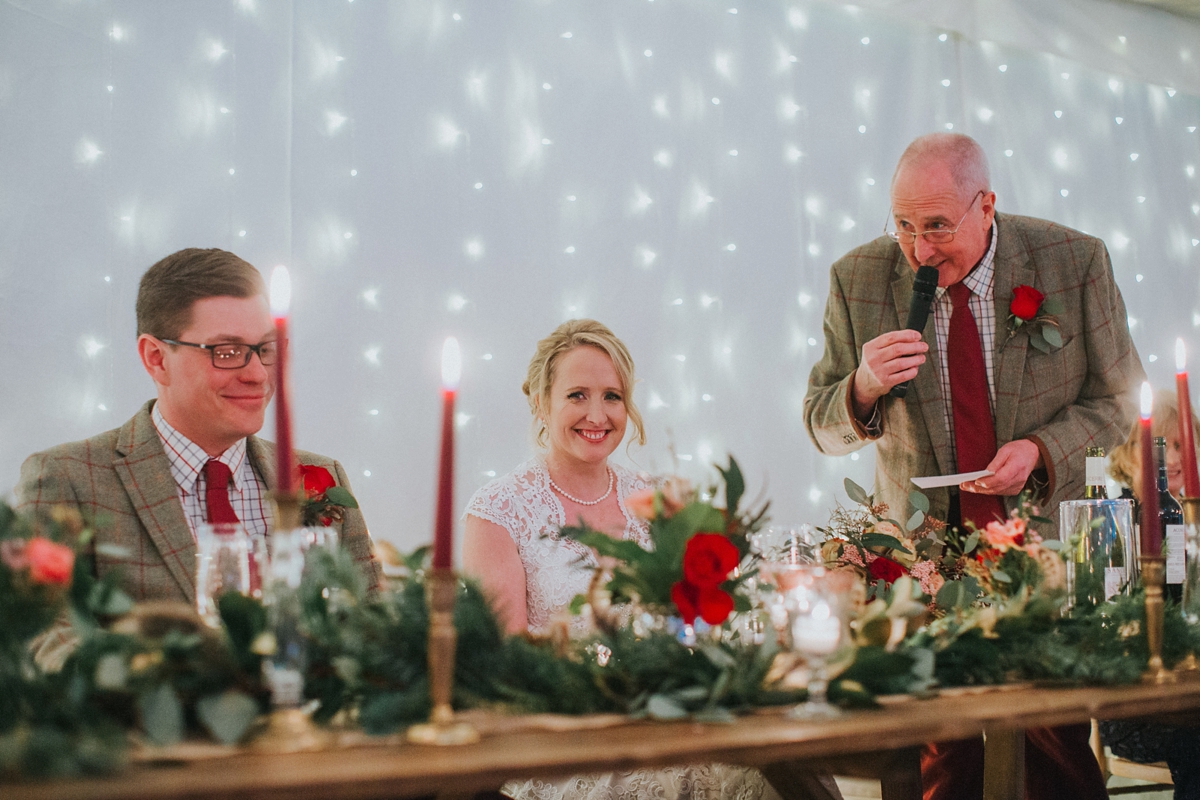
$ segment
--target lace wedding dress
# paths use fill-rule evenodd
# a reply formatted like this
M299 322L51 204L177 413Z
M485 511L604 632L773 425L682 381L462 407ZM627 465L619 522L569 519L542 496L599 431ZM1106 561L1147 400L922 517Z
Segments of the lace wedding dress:
M586 592L597 562L593 551L577 542L558 538L558 530L568 522L563 506L550 487L548 471L542 459L534 459L478 490L468 504L466 513L505 528L516 543L525 570L528 628L534 632L546 632L553 614L567 607L575 596ZM669 800L780 800L758 770L719 764L705 764L628 772L575 776L560 781L534 780L506 783L501 792L517 800L618 800L647 797ZM630 494L654 486L654 480L613 464L618 502L626 521L623 538L649 545L648 524L631 513L625 503Z

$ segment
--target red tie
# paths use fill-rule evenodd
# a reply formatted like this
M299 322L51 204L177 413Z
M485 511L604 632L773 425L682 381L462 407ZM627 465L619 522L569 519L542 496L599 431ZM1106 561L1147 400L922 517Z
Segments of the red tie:
M229 495L229 484L232 478L232 473L228 465L221 461L211 458L205 465L204 469L207 483L206 496L206 502L208 523L213 525L229 523L237 525L240 521L230 502Z
M988 382L978 329L969 306L970 289L961 282L948 287L953 306L949 331L947 362L950 378L958 472L970 472L985 469L997 453L994 423L990 407ZM1005 506L1000 496L961 492L960 499L962 522L971 521L980 529L993 519L1005 519Z

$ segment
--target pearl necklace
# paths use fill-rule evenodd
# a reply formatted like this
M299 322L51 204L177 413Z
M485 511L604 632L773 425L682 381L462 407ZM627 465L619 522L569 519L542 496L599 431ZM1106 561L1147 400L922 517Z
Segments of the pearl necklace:
M564 497L579 505L586 506L595 506L607 499L612 493L615 483L615 474L612 469L605 467L610 479L608 487L605 493L595 500L587 501L577 498L567 492L557 485L547 471L547 476L551 487Z

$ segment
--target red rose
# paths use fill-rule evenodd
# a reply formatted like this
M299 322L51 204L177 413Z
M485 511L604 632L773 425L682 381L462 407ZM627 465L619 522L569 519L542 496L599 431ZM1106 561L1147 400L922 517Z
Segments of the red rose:
M905 569L898 563L885 557L878 557L871 562L868 567L868 571L873 581L883 580L886 584L890 585L897 579L907 574Z
M35 583L65 585L71 582L75 556L74 551L69 547L55 543L43 537L32 537L24 549L24 555L28 562L30 577Z
M307 499L313 499L318 498L330 488L336 486L336 482L329 470L318 466L300 465L303 486Z
M1014 296L1010 306L1010 312L1017 318L1027 322L1032 320L1036 317L1044 297L1042 293L1031 286L1025 285L1017 285L1014 290Z
M725 621L734 608L734 602L732 596L717 587L699 587L681 580L672 587L671 596L685 623L691 625L698 616L711 625L719 625Z
M723 534L715 533L697 533L688 541L683 560L684 577L687 582L699 588L715 588L727 579L730 573L737 565L740 559L736 546Z

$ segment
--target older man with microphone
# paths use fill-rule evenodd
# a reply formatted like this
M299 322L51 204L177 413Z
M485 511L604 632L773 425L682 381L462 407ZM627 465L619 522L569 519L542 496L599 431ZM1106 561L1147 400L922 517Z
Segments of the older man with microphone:
M1105 246L1099 239L1043 220L997 213L985 154L976 141L962 134L936 133L917 138L902 154L890 187L894 230L846 254L832 266L825 316L825 350L811 372L805 404L805 425L820 452L839 456L876 442L876 498L900 514L906 509L911 478L984 471L992 474L929 492L931 514L955 526L1003 518L1024 489L1031 489L1047 513L1056 515L1059 501L1083 496L1085 446L1112 447L1121 441L1135 417L1131 388L1144 378ZM1027 798L1106 798L1103 779L1088 747L1086 725L1027 732ZM982 797L982 743L971 740L927 745L921 757L926 800L977 800ZM1014 326L1011 306L1030 286L1053 303L1061 344L1031 343L1032 326Z

